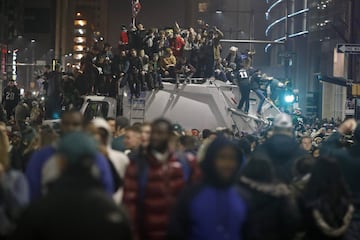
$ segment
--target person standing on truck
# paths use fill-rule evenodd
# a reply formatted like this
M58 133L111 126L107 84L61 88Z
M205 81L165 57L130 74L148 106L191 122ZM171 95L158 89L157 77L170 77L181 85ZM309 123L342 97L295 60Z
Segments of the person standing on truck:
M245 103L245 107L244 111L247 115L248 114L250 106L250 95L251 87L250 83L251 65L251 60L247 57L244 61L244 63L240 65L240 70L239 70L237 75L239 90L240 90L241 98L238 107L239 110L242 110Z
M131 96L135 96L137 98L141 97L140 96L141 86L140 73L143 67L140 59L137 55L137 53L136 49L132 49L130 53L130 57L129 60L130 66L128 72L128 81L131 94Z
M20 92L16 85L15 86L15 81L12 79L10 79L7 87L4 89L2 99L2 103L7 114L7 118L9 121L12 115L13 117L15 107L16 107L20 100Z

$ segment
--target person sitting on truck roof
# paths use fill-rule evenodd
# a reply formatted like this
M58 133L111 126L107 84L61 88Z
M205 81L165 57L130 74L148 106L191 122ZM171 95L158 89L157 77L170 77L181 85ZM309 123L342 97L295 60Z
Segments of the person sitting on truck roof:
M176 58L173 54L172 50L169 48L167 48L166 51L165 55L161 60L161 73L162 77L170 77L174 78L175 76L175 74Z

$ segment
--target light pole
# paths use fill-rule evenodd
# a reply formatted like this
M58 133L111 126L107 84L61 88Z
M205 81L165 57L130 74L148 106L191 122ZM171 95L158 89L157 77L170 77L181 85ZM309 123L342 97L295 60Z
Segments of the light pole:
M35 66L36 62L35 55L36 40L35 39L31 39L30 43L31 55L31 71L30 80L28 77L26 80L26 84L25 89L28 89L30 84L29 84L30 82L33 78L35 71Z

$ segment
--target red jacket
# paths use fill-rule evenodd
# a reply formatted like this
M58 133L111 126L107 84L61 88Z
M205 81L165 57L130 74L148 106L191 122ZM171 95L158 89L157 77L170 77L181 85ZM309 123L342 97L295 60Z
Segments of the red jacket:
M121 31L120 34L120 38L119 45L128 45L129 41L128 39L128 35L127 31Z
M166 235L170 214L179 192L183 189L186 184L185 182L183 166L173 153L167 160L162 164L151 154L147 154L144 158L148 169L141 174L147 177L146 181L141 181L140 172L138 165L139 159L132 159L126 171L124 181L124 204L127 208L131 220L132 220L135 239L160 240L166 239ZM199 179L200 173L196 159L188 157L188 168L190 171L188 182L193 182ZM141 187L142 183L145 186Z
M185 45L185 41L184 40L181 36L177 36L177 37L170 40L170 48L172 49L174 56L178 57L182 57L183 53L183 49Z

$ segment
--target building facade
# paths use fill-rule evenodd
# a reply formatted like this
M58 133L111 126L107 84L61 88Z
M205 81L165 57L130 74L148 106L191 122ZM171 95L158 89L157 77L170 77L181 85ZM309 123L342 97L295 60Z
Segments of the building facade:
M268 21L268 26L266 32L268 39L276 41L283 41L285 44L277 45L268 45L266 50L271 57L271 67L281 69L278 71L280 78L291 80L294 87L300 90L300 107L309 115L315 115L325 118L341 118L345 117L346 88L341 87L317 81L314 76L317 72L323 75L340 77L352 79L356 81L359 76L359 58L356 56L350 56L342 54L338 54L335 50L337 44L344 43L358 43L358 34L355 30L355 26L359 22L355 13L359 10L359 2L351 0L303 0L299 1L289 0L274 0L269 2L266 17Z
M102 38L107 39L108 35L108 0L56 0L56 39L55 54L58 61L65 63L66 57L70 57L77 61L81 58L83 52L92 45L96 38ZM81 26L77 24L79 20L86 22L86 25ZM78 42L82 36L85 40L85 42ZM85 49L79 49L79 45L84 46Z
M193 26L197 27L207 24L211 27L216 26L224 32L224 38L230 40L265 40L265 35L263 29L265 29L266 22L263 17L264 12L266 9L266 2L264 1L245 0L241 1L225 0L193 0L188 5L191 7L187 17L188 26ZM234 43L223 43L223 56L227 55L229 48L233 45L239 48L240 51L244 51L251 50L256 52L256 54L253 58L255 67L263 68L268 65L268 56L264 52L264 44L252 44L248 43L244 44Z

